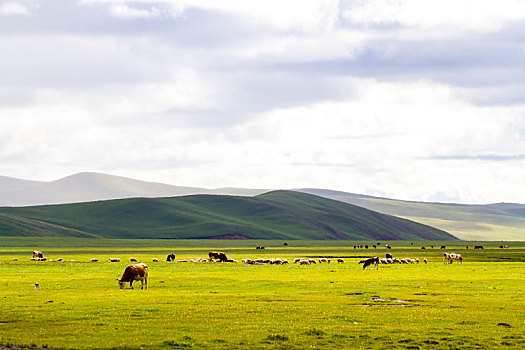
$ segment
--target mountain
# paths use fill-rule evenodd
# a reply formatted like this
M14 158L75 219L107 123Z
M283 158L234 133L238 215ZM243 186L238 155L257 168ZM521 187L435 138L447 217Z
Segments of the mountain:
M268 191L266 190L226 188L220 189L211 189L175 186L159 183L142 181L124 177L90 172L83 172L50 182L43 182L24 180L6 177L0 177L0 206L21 206L54 204L73 203L112 199L140 197L165 197L198 194L226 194L252 196Z
M201 238L275 239L342 240L452 240L457 239L448 233L423 224L379 213L353 205L305 193L289 191L275 191L252 197L207 195L198 195L164 198L136 198L71 204L8 208L0 208L0 235L34 235L38 228L38 236L76 236L115 238Z
M321 196L359 206L382 213L398 216L438 228L449 232L455 236L467 240L525 240L525 204L503 203L480 205L434 203L407 201L376 197L337 191L310 188L308 189L298 189L297 191Z
M382 213L402 217L447 231L459 238L469 240L525 240L525 205L521 204L503 203L483 205L471 205L417 202L397 200L329 190L304 188L296 190L352 204ZM0 206L22 206L52 204L74 203L123 198L145 197L150 198L180 196L199 194L209 194L247 196L253 196L269 191L262 189L226 188L212 189L175 186L158 183L141 181L123 177L96 173L81 173L51 182L30 181L0 176Z

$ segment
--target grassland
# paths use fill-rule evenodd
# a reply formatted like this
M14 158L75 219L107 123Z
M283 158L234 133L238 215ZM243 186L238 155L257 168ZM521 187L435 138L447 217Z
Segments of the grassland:
M304 349L308 348L337 349L365 348L370 349L410 348L462 349L483 348L521 348L525 338L525 267L525 243L484 243L485 250L464 249L475 242L456 242L448 251L460 252L466 260L463 264L444 265L436 242L391 242L393 256L428 258L429 264L399 265L381 265L379 270L362 271L357 262L361 257L373 254L384 256L386 249L354 249L350 242L290 242L287 248L279 241L254 242L238 241L220 241L112 240L69 239L59 246L56 239L8 238L0 249L0 344L63 348L244 349ZM168 253L174 252L179 260L201 257L218 246L232 258L276 257L345 256L345 264L319 264L310 266L284 265L249 266L244 264L172 263L162 261ZM121 275L132 255L150 266L149 290L119 290L115 279ZM31 249L41 248L52 262L29 262ZM435 249L420 250L420 246L435 243ZM254 243L267 245L265 250L254 250ZM121 257L121 263L109 263L109 257ZM55 262L58 257L76 262ZM101 262L89 263L91 257L97 257ZM508 249L497 248L501 244L510 244ZM36 281L41 286L38 292L34 287ZM153 264L153 258L162 260Z

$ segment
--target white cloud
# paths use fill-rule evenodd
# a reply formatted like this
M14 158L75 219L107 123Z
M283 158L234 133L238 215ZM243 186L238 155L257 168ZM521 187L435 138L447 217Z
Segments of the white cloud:
M115 4L110 6L110 12L113 16L117 17L126 18L147 18L156 17L161 14L160 10L154 6L150 8L146 9L133 8L125 4Z
M42 5L28 23L11 18L1 21L3 53L0 60L0 175L50 180L76 172L92 170L175 184L208 187L234 186L272 188L320 187L418 200L433 199L436 195L468 202L522 201L525 193L511 185L524 180L525 122L523 55L519 26L506 32L511 21L523 18L517 2L477 5L466 12L466 2L421 3L412 1L350 3L334 1L285 1L249 2L209 0L181 1L83 0L80 9L58 0ZM56 6L70 15L68 21L56 21ZM501 32L484 35L503 27Z
M0 6L0 15L29 15L29 11L27 7L17 2L13 1L6 1L8 2L1 3Z
M403 25L427 28L432 27L442 27L451 26L459 29L483 31L492 31L499 30L502 26L510 21L516 21L525 19L525 2L518 0L501 0L496 2L491 0L484 0L473 2L469 0L443 0L439 1L427 0L361 0L354 3L343 13L344 17L357 23L370 24L387 24L398 23Z

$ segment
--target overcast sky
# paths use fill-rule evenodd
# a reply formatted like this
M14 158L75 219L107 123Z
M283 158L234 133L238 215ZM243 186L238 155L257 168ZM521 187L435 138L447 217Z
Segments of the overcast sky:
M285 188L314 187L413 200L472 203L525 202L525 1L414 0L354 1L267 0L263 1L206 0L184 1L68 0L0 0L0 175L48 181L83 171L95 171L184 186L214 187Z

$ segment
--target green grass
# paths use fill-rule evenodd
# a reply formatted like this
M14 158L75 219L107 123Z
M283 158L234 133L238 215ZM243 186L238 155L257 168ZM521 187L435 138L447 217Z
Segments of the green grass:
M169 238L173 239L206 238L218 238L233 235L254 239L321 240L378 239L388 240L401 239L416 239L455 240L453 236L443 231L408 220L374 212L360 207L312 195L289 191L276 191L253 197L202 195L151 199L139 198L71 204L12 208L0 208L0 236L51 236L113 238Z
M30 345L65 348L242 349L340 349L363 348L371 349L412 348L428 349L521 348L525 338L525 266L525 242L511 242L508 249L501 249L493 243L483 243L485 250L466 250L462 241L447 251L461 252L465 260L463 264L444 265L441 258L443 251L439 249L420 250L420 246L431 242L392 242L394 256L428 258L429 264L399 265L381 265L379 270L362 271L357 262L361 257L373 254L384 256L386 249L359 249L330 242L309 242L283 247L281 241L266 242L266 250L255 250L252 242L210 241L103 240L110 244L103 246L81 246L86 242L99 241L90 239L69 240L62 246L53 246L55 239L41 240L38 246L29 238L11 238L0 250L0 344ZM154 257L163 260L168 253L175 252L178 259L201 257L216 243L225 244L221 247L231 258L266 257L346 256L345 263L306 266L286 265L249 266L242 264L206 264L151 262ZM132 255L150 266L149 290L119 290L115 279L119 278ZM29 262L30 251L39 248L54 262ZM121 257L121 263L109 263L108 257ZM58 257L77 262L55 263ZM40 283L40 291L34 291L34 282ZM87 262L93 257L101 259L98 263Z

